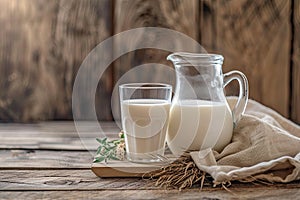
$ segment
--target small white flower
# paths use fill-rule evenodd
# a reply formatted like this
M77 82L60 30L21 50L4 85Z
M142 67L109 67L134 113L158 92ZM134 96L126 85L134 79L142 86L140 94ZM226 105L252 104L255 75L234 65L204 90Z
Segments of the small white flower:
M123 130L119 132L119 138L123 138L124 132Z
M124 160L125 158L125 144L126 143L122 142L118 144L116 150L116 157L120 160Z

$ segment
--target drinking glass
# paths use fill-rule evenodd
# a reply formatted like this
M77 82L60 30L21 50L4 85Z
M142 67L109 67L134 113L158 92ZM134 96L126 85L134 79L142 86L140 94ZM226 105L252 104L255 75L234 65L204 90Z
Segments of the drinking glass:
M146 163L153 162L159 162L164 155L166 132L169 116L169 111L171 103L172 91L172 86L167 84L157 83L131 83L129 84L124 84L119 86L122 126L125 136L126 156L129 161Z

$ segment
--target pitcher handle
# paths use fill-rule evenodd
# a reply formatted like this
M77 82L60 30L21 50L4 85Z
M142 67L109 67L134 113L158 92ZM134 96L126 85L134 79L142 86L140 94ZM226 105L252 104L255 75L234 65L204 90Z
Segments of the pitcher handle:
M229 83L233 80L237 80L239 84L239 95L238 100L232 111L234 126L235 127L237 123L240 119L245 110L247 104L248 98L248 81L246 77L242 72L235 70L224 74L224 87L226 87L228 83Z

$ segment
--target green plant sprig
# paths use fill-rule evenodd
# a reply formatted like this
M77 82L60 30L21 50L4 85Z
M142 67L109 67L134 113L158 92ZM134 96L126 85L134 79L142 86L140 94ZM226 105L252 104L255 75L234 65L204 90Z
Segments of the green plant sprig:
M96 154L93 161L95 163L103 162L103 160L106 164L108 160L123 160L125 157L125 150L124 133L121 131L119 135L120 138L118 139L109 141L106 137L104 138L96 138L97 142L99 142L99 146L97 150Z

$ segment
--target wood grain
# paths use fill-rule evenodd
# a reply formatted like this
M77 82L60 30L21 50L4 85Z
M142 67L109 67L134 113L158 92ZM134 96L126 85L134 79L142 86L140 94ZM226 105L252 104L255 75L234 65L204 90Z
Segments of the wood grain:
M34 149L49 150L53 149L70 150L96 150L99 145L95 138L72 138L64 137L66 138L44 137L40 137L36 136L32 137L23 136L15 137L5 136L7 137L2 137L1 140L0 149ZM82 144L84 142L85 146Z
M71 169L69 170L48 170L1 170L0 173L1 177L0 184L0 191L19 190L31 191L42 190L117 190L124 190L122 191L131 190L135 191L144 190L160 190L160 188L154 186L153 181L148 179L134 178L101 178L97 177L89 170L82 169L78 170ZM289 190L299 189L300 187L299 182L296 182L287 184L265 185L246 184L236 182L230 187L233 191L254 190L254 189L261 190L273 190L279 188ZM214 188L210 185L206 185L202 191L215 191L213 192L222 191L219 187ZM195 187L196 191L199 192L199 188ZM194 191L189 189L186 191Z
M210 52L214 52L224 55L225 59L223 70L226 72L235 69L239 70L245 73L249 80L250 88L250 97L276 110L286 117L289 115L289 86L290 42L291 38L290 15L290 9L291 1L286 1L276 0L272 1L264 0L260 1L244 0L234 0L230 1L224 0L219 1L205 0L202 5L201 26L200 25L201 37L201 44ZM232 85L235 87L227 88L227 92L231 95L237 91L236 85Z
M143 178L141 177L147 178L147 177L146 173L157 170L166 165L160 164L159 163L155 164L156 163L149 164L143 163L145 164L139 163L135 163L131 162L124 160L126 161L111 161L108 163L94 163L90 166L95 175L102 178L121 177L119 178L130 177L138 177Z
M167 0L163 1L155 0L116 0L115 7L115 23L114 28L115 34L127 30L140 27L163 27L179 31L197 40L199 30L192 28L197 26L198 2L194 0L187 1L181 0L177 1L173 0ZM157 63L166 64L166 56L170 53L157 50L151 49L149 50L142 50L128 54L122 57L115 62L114 70L114 76L115 82L127 71L135 66L147 63ZM163 41L156 37L156 43L171 42L169 41ZM122 41L116 41L116 45L122 45ZM137 40L132 42L134 43L142 42ZM174 38L173 42L175 47L176 40ZM115 48L122 48L122 46L115 46ZM135 43L130 45L135 46ZM155 73L159 76L158 72Z
M278 111L285 116L296 122L300 122L299 94L300 88L299 51L299 0L276 0L272 1L264 0L259 1L245 0L220 1L212 0L163 0L57 0L0 0L0 90L0 121L28 122L33 121L72 118L71 101L72 88L77 71L83 60L96 45L113 34L139 27L164 27L179 31L199 41L210 52L219 53L225 55L224 72L237 69L247 74L250 84L250 97ZM110 66L100 80L95 98L97 115L99 120L111 120L111 93L116 83L123 77L125 82L166 82L175 85L174 73L162 70L161 66L172 66L165 59L169 52L153 49L144 49L128 53L116 60L115 67ZM237 93L238 85L234 82L226 90L229 95ZM114 112L118 119L118 98L113 97ZM142 73L130 70L136 67L148 63L155 63L143 67ZM122 42L116 41L115 49L122 48ZM137 39L131 43L132 47L141 42ZM83 119L88 110L80 110ZM163 43L159 38L154 38L152 42ZM111 58L113 52L107 52L106 58ZM171 39L174 46L178 45L176 39Z
M59 46L59 48L55 47L53 49L55 56L52 60L53 64L51 65L60 65L56 72L57 74L61 73L60 86L59 90L62 91L60 102L64 102L63 106L67 109L68 118L71 119L72 117L71 109L73 84L78 70L85 57L90 53L93 48L112 34L112 1L108 0L87 0L60 0L60 8L57 15L56 31L54 40ZM100 107L96 106L96 110L99 120L111 120L110 101L112 82L112 69L109 67L99 81L96 96L88 95L82 97L83 99L96 98L97 103ZM78 107L74 109L81 115L76 119L90 120L86 118L86 112L90 111L83 108ZM108 60L112 56L112 52L107 51L105 56ZM57 108L58 119L63 108ZM82 80L89 83L89 76L86 80ZM94 75L91 70L89 75ZM91 64L95 61L89 60ZM81 104L85 104L84 100ZM97 70L93 67L92 70ZM82 88L83 91L86 88Z
M58 149L55 151L33 150L0 150L0 169L13 169L17 170L24 169L70 169L74 168L79 169L90 169L93 158L94 153L86 151L62 151Z
M154 182L148 179L134 178L100 178L93 174L91 170L91 164L94 152L84 151L62 151L59 147L53 151L39 150L0 150L0 199L75 199L79 198L84 199L163 199L167 198L174 199L272 199L297 199L300 194L300 181L286 184L245 184L234 182L229 188L231 192L226 191L221 187L213 187L207 183L200 192L200 186L196 185L193 189L188 189L181 192L175 189L169 190L165 190L154 186ZM37 136L37 130L43 130L45 134L44 138L51 141L64 139L68 140L74 133L74 124L65 122L56 123L51 123L31 124L22 126L25 131L23 136L20 140L21 135L22 125L16 125L17 135L14 140L29 141L25 138L31 139ZM1 143L3 138L13 136L13 126L8 124L0 124L0 133ZM114 123L103 123L103 126L110 128L115 128ZM88 135L85 139L91 139L92 135ZM86 122L86 126L89 126L89 122ZM61 135L57 134L59 131ZM74 147L76 150L76 143Z
M81 122L79 126L84 127L80 129L84 131L79 135L77 131L73 121L61 121L59 122L44 122L32 124L4 123L0 124L0 138L11 137L19 138L20 137L25 137L29 138L34 139L34 137L41 138L45 137L60 138L94 138L99 137L101 132L98 127L93 126L93 123L87 121L85 122ZM118 132L119 134L120 128L113 122L101 122L99 124L101 128L103 133L109 137L118 137Z
M134 190L151 189L155 189L154 185L150 181L144 180L140 178L130 178L124 179L115 178L105 179L101 179L93 174L91 170L84 170L75 169L71 170L6 170L1 170L0 173L1 177L0 184L0 191L19 190L31 191L40 190L69 190L113 190L117 189L124 190Z
M1 39L0 44L0 65L1 69L0 78L0 86L1 90L0 99L0 116L1 120L10 121L28 121L32 119L45 119L54 115L52 108L55 104L56 89L53 68L46 65L52 42L51 38L52 28L52 22L55 21L55 12L58 2L56 0L49 2L47 6L42 6L46 1L36 0L32 0L30 4L28 0L2 0L0 3L1 16L0 17L0 26L1 24L0 35ZM47 93L44 92L47 87Z
M0 44L0 119L3 121L33 121L49 119L72 119L71 98L73 83L78 69L84 58L97 44L111 35L112 13L112 2L109 0L55 0L51 1L43 0L1 0L0 5L0 23L1 27L0 34L1 39ZM99 82L99 91L97 95L104 98L98 98L99 103L106 105L110 105L111 82L112 82L110 68ZM98 109L99 119L111 119L111 112L104 106ZM111 56L110 51L106 56Z
M291 119L299 124L300 124L300 33L300 1L298 0L294 0L293 25L294 30L293 47L292 64L291 77L292 81L291 92L292 92L291 97Z
M114 25L114 34L128 30L141 27L158 27L167 28L178 31L187 35L196 40L198 39L198 29L196 29L198 22L198 0L192 0L187 1L183 0L166 0L162 1L158 0L116 0L115 6ZM158 49L141 49L126 54L122 56L114 62L114 83L117 84L115 87L122 83L135 82L157 82L168 83L175 86L175 74L171 67L171 63L166 60L167 55L171 53ZM143 41L138 37L133 38L129 44L124 44L124 42L115 39L114 52L119 49L128 47L129 46L134 49L138 44L143 43L159 44L167 46L173 45L174 51L183 48L184 44L182 44L174 38L170 37L169 40L163 40L158 36L153 34L151 41ZM120 115L118 102L114 102L114 113L117 119ZM118 99L116 95L114 100Z
M252 188L238 188L240 187L234 189L231 187L229 192L223 189L205 189L205 188L201 191L198 189L187 190L180 192L177 190L129 190L105 190L98 189L98 191L25 191L2 191L0 194L0 199L25 199L23 200L32 199L113 199L117 200L130 199L179 199L177 200L190 199L192 200L197 199L203 200L222 199L261 199L265 200L298 199L300 192L299 188L274 188L270 187Z
M96 150L99 145L95 138L103 137L107 137L111 139L118 138L118 134L120 130L120 128L116 126L116 124L112 122L103 122L99 123L102 130L99 130L98 127L90 126L93 123L86 121L88 122L82 122L80 126L84 128L84 132L77 132L74 122L47 122L35 124L0 124L0 137L1 141L0 145L0 149L38 149L49 150L53 149L68 150Z

